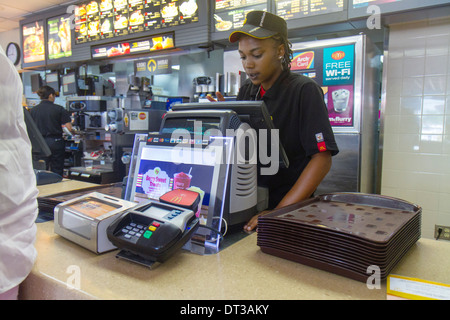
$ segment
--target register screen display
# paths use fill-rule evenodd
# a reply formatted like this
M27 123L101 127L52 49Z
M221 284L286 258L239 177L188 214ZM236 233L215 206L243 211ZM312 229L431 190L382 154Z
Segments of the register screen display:
M140 154L135 173L132 193L130 197L132 201L141 202L149 199L158 200L160 196L174 189L186 189L198 192L202 200L202 211L207 210L210 200L213 176L215 165L215 153L214 148L210 151L203 153L201 148L188 148L178 151L171 147L147 145L142 144L140 150Z

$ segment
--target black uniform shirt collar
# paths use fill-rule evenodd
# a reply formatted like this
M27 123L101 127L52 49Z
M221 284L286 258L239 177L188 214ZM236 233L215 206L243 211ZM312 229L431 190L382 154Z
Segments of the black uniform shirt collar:
M264 99L275 99L280 91L279 89L284 79L290 74L290 70L283 70L279 77L277 79L271 87L264 95ZM251 90L251 94L250 94L253 99L261 100L261 99L258 94L257 98L256 95L257 95L259 91L259 86L257 86L253 85Z

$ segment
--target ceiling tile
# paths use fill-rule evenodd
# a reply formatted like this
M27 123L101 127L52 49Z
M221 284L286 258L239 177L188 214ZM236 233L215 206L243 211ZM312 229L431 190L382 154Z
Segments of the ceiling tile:
M32 12L53 6L54 6L54 4L50 2L43 0L38 1L22 0L0 0L0 6L4 6L12 8L18 9L29 12Z
M19 17L24 15L28 13L28 11L23 10L14 8L1 4L0 7L0 17L3 18L10 18Z

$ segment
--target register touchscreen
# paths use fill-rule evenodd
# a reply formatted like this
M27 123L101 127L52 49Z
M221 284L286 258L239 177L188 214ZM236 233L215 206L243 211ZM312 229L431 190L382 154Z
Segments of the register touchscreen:
M150 199L157 200L164 194L175 189L185 189L195 191L200 194L202 206L201 209L206 215L210 201L215 164L215 153L213 149L206 154L202 152L202 148L196 149L192 148L187 152L175 153L174 147L169 147L146 145L141 145L139 159L136 166L133 185L134 189L131 194L131 201L140 202Z

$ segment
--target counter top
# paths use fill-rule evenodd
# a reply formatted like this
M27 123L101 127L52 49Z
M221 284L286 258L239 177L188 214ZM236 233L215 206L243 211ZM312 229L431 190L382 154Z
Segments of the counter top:
M363 283L263 253L256 244L256 233L250 235L216 254L202 256L182 250L165 262L152 269L114 257L118 250L98 255L71 242L53 232L53 221L38 224L36 247L38 252L37 261L30 275L21 286L21 299L146 299L150 300L169 299L205 300L264 299L386 299L386 289L384 284L378 289L371 290ZM68 284L77 285L74 276L79 273L79 289L68 288Z
M54 221L37 223L37 236L36 245L38 256L31 273L20 287L20 299L64 299L141 300L259 300L342 299L386 299L386 281L382 282L379 289L369 289L365 283L360 282L284 259L263 253L257 245L257 234L253 233L213 255L199 255L181 250L168 260L152 269L115 257L119 250L98 255L54 233ZM391 274L399 275L450 284L450 274L447 267L450 250L450 242L428 239L420 239L408 252L396 267Z
M38 186L39 197L44 197L58 193L66 192L80 189L98 186L100 185L92 183L68 179L64 179L57 183L42 185Z
M386 285L383 281L380 289L370 289L363 283L263 253L256 244L256 233L250 235L214 255L201 256L182 250L167 261L151 269L115 257L117 250L105 254L97 255L53 233L53 221L38 224L38 230L36 246L38 253L37 261L30 275L21 287L21 299L146 299L151 300L168 299L239 300L254 299L284 300L301 299L386 299ZM446 268L450 247L448 243L429 239L420 239L391 273L450 284L450 275ZM68 285L79 286L79 289L71 289ZM74 280L79 273L79 284Z

